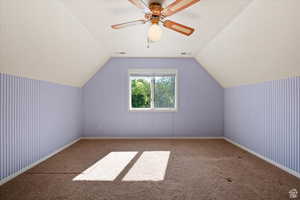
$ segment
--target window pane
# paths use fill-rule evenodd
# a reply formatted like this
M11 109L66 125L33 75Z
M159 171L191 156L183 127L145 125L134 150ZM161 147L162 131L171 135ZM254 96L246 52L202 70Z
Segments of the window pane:
M175 108L175 76L157 76L155 77L154 88L154 104L155 108Z
M134 76L132 76L130 77L131 83L131 100L132 108L150 108L151 104L151 89L150 85L151 79L150 77Z

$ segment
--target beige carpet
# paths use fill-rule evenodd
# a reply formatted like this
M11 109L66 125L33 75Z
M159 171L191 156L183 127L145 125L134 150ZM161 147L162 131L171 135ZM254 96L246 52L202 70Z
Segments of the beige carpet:
M144 199L151 200L227 200L276 199L280 200L289 199L289 190L295 188L300 192L300 180L223 140L82 140L37 166L0 187L0 200L27 200L31 199L42 200L52 199L61 200L69 199L76 200L140 200ZM92 181L88 179L101 179ZM79 180L86 179L86 181Z

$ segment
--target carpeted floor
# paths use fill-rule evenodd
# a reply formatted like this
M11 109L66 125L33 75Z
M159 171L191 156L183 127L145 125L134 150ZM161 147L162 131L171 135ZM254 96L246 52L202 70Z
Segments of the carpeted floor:
M70 147L16 178L0 187L0 200L46 200L50 199L61 200L86 200L160 200L241 200L276 199L280 200L289 199L289 190L295 188L300 192L300 179L294 177L223 140L81 140ZM133 159L114 181L73 181L72 179L111 152L119 152L122 151L138 151L138 155L146 151L171 151L164 180L160 181L122 181L123 178L137 161L138 157Z

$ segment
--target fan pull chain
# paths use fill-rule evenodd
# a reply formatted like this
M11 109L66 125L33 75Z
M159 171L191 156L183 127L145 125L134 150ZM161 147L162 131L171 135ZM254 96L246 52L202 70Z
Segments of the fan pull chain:
M147 39L147 48L150 48L150 44L148 36Z

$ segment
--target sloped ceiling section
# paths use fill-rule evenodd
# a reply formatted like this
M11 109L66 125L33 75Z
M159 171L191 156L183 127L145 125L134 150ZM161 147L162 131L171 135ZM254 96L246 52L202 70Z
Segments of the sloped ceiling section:
M60 1L52 0L43 1L39 0L28 0L24 1L14 0L0 0L0 72L41 80L45 80L58 83L75 86L82 86L98 69L109 57L102 43L93 36L67 8Z
M218 80L224 87L228 87L261 82L265 81L281 79L289 77L300 76L300 25L299 21L300 17L300 0L255 0L229 25L213 40L201 51L197 57L198 61L206 68L208 72Z

